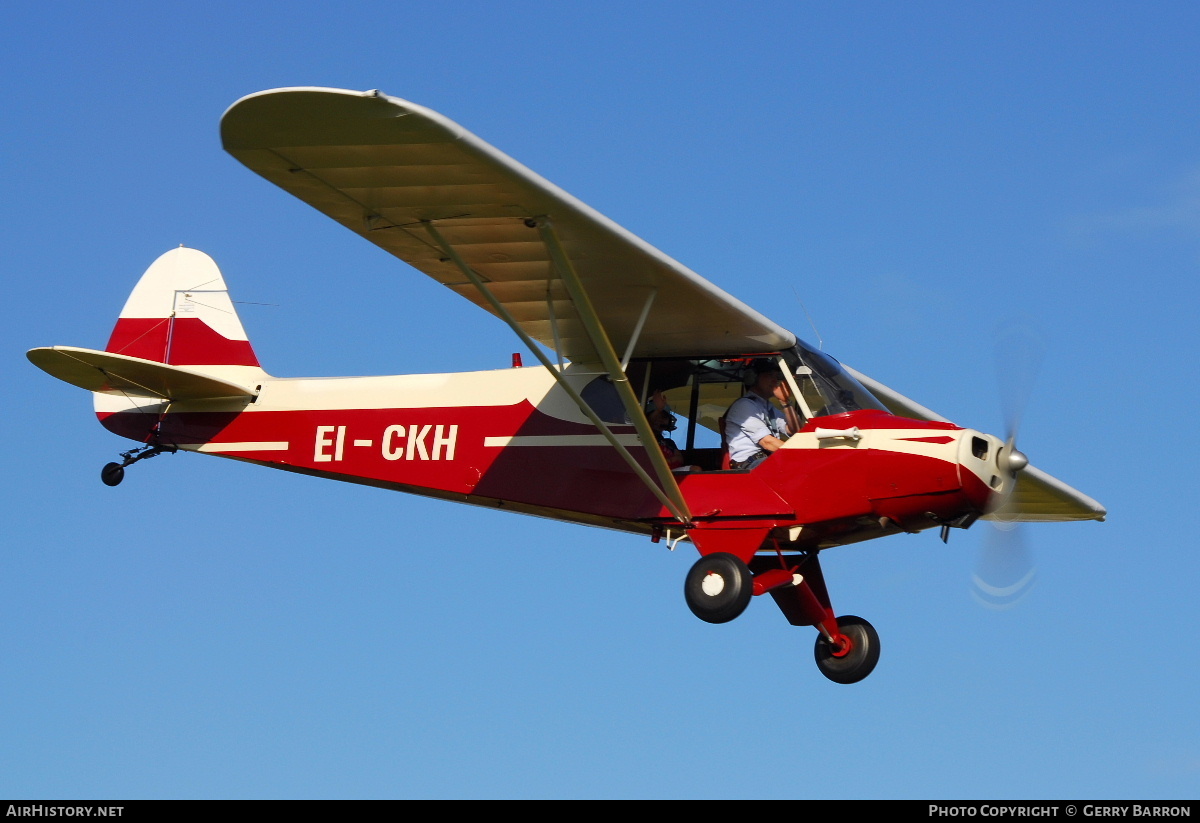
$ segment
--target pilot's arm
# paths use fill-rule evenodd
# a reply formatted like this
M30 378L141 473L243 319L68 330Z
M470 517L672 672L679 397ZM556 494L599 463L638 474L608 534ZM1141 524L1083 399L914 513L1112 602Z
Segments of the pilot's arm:
M789 435L794 435L800 430L803 424L796 406L792 401L790 389L786 382L780 382L774 390L774 395L781 403Z
M731 405L726 418L726 439L731 453L744 455L734 459L745 459L745 454L756 449L762 449L768 452L774 452L783 445L783 441L777 437L761 415L761 406L748 398L743 398Z
M770 434L767 434L758 441L758 445L763 449L769 452L774 452L783 446L784 441Z

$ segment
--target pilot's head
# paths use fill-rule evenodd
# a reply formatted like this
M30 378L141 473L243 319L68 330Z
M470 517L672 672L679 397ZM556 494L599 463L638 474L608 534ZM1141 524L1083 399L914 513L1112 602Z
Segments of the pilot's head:
M645 411L650 424L658 433L675 431L677 427L677 419L661 391L656 391L649 402L647 402Z
M748 381L749 387L762 396L767 397L771 395L776 387L783 379L783 374L778 364L771 360L763 358L754 360L751 364L749 370L752 382Z

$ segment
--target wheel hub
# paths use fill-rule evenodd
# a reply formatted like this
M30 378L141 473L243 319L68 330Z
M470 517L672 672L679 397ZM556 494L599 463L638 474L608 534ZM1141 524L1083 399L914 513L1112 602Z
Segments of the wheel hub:
M712 597L720 595L725 588L725 580L721 575L714 572L710 572L704 578L701 585L701 588L705 595Z
M831 656L837 658L844 658L853 650L854 644L850 637L840 633L834 636L829 648Z

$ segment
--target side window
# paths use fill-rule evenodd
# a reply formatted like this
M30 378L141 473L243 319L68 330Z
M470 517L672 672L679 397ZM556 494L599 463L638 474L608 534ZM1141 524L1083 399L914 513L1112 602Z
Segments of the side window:
M602 421L612 424L629 424L628 416L615 387L605 374L596 378L584 387L580 395L583 399Z

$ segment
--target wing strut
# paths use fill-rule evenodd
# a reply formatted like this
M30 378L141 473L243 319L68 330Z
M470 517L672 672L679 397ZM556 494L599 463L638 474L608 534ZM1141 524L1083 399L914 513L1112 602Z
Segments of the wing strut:
M620 365L623 372L627 368L644 325L658 292L655 288L650 293L644 305L638 320L631 335L624 356L621 358Z
M619 359L582 283L563 248L548 217L538 217L534 222L585 329L635 427L665 493L675 504L670 509L684 524L691 521L690 512L674 474L658 444L657 438L649 423ZM637 340L657 291L651 293L643 309L633 336L633 341ZM634 349L632 340L628 352Z
M425 228L438 246L454 263L488 301L499 316L506 322L553 377L560 386L616 450L648 488L679 522L690 525L692 518L681 491L668 465L640 406L633 395L623 370L618 369L610 375L643 443L656 444L644 449L661 480L664 469L670 484L664 483L667 489L660 488L609 428L596 414L537 345L525 332L501 302L491 293L482 280L446 240L431 221L423 221ZM584 308L575 298L574 289L568 284L568 290L581 316L587 316ZM609 343L607 353L616 358ZM588 320L596 320L593 311ZM590 301L585 308L591 309ZM606 335L603 342L608 343Z

